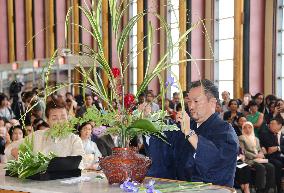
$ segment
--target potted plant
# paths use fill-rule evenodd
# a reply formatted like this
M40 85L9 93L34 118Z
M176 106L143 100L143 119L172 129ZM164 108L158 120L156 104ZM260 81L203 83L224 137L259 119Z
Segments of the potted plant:
M100 164L110 183L120 183L129 178L133 180L142 181L151 162L148 158L142 156L135 153L128 145L130 139L138 135L154 135L162 139L167 142L163 132L167 130L177 130L178 128L173 125L167 125L164 121L166 114L164 109L154 113L150 113L147 107L142 107L133 111L133 105L140 94L147 89L148 84L157 77L162 86L164 84L164 80L160 74L172 65L169 61L172 56L173 47L179 45L180 41L185 40L187 36L197 23L179 38L178 42L172 43L168 24L161 16L156 13L149 13L145 11L136 15L131 18L123 29L119 30L122 17L129 4L123 9L118 5L116 0L109 0L110 13L111 17L111 25L115 40L118 63L116 68L113 68L106 58L104 52L102 30L100 24L100 18L102 2L103 1L99 0L95 10L91 7L86 7L78 6L79 11L86 17L91 26L90 30L78 24L74 24L70 23L70 18L74 7L69 8L66 18L66 34L68 34L67 30L69 25L77 25L84 30L91 34L91 35L98 46L96 50L86 45L79 44L88 51L79 53L79 65L78 70L83 78L83 83L71 83L83 88L83 96L87 88L102 100L105 105L107 110L103 113L95 108L87 110L86 114L81 118L75 118L69 121L75 124L87 121L94 121L98 126L103 125L107 125L106 133L119 136L119 147L113 149L113 156L101 159ZM168 50L152 70L149 69L152 52L153 33L154 29L150 21L148 24L147 40L150 44L146 49L148 57L147 56L145 76L142 83L139 87L135 96L131 93L125 93L125 73L131 65L122 56L122 52L126 43L135 24L147 14L153 14L160 22L161 26L167 35ZM48 86L48 80L50 69L58 55L58 51L56 51L50 61L45 76L46 90L45 88L46 96L70 84L61 85L53 88ZM86 60L86 56L93 62L89 70L85 70L83 63ZM108 86L104 85L98 71L103 72L107 77L109 84ZM161 86L162 106L163 106L164 97L167 88ZM118 108L113 107L113 102L117 102ZM166 85L171 86L171 84Z

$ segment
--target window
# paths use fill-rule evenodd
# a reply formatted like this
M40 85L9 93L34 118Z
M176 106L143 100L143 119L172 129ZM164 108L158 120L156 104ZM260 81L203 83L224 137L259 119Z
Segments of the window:
M277 49L276 68L276 94L279 98L280 97L284 98L284 69L283 65L284 63L284 18L283 16L284 2L283 0L279 0L278 2L277 19L277 37L276 35L277 41L276 39L277 45Z
M130 52L130 61L129 59L130 67L130 71L129 75L130 79L130 92L134 94L138 93L137 92L137 22L134 26L130 36L129 46ZM137 15L137 1L131 1L130 8L130 18L131 18L136 15Z
M233 80L234 58L234 0L215 0L215 41L214 48L215 52L214 61L215 73L214 78L215 76L215 82L219 85L220 99L222 91L229 91L231 96L233 96Z
M179 39L179 1L169 0L168 3L168 23L171 31L171 35L173 44L175 44ZM179 44L177 44L173 49L173 55L170 62L173 64L167 74L168 74L168 80L170 77L174 77L174 81L177 82L179 78L179 62L178 64L179 58ZM173 84L170 89L168 94L169 94L171 97L174 92L179 92L179 90L176 85L177 84ZM171 74L173 73L174 75Z

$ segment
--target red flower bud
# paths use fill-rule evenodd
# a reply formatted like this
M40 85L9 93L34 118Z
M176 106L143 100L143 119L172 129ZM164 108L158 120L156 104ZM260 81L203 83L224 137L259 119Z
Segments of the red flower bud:
M130 109L129 108L134 106L135 104L135 98L133 94L126 94L124 97L124 105L126 109Z
M115 79L116 78L120 76L120 70L117 68L115 67L111 69L112 73Z

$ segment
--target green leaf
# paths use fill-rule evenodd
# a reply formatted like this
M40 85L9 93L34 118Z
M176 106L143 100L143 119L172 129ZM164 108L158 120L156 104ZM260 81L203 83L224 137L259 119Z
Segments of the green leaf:
M159 137L165 139L165 138L162 133L158 126L157 128L154 123L146 119L140 119L135 121L127 128L126 132L130 133L138 129L141 131L145 132L149 134L155 134Z
M117 51L120 56L121 54L121 53L123 49L124 45L126 41L129 36L129 34L133 28L134 26L138 21L140 19L146 14L144 13L140 13L130 19L126 26L123 30L120 37L119 38L117 42Z

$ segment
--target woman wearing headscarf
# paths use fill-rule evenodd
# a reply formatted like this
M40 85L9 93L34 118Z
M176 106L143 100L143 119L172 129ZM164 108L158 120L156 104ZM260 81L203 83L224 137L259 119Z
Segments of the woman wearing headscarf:
M244 153L245 157L245 162L253 168L255 169L255 184L257 191L257 193L264 193L269 191L269 189L274 187L275 185L275 180L274 176L275 172L274 166L270 163L268 163L268 159L264 159L264 154L260 146L260 145L259 141L257 137L255 137L253 124L250 122L245 122L242 127L242 135L239 137L240 145Z

